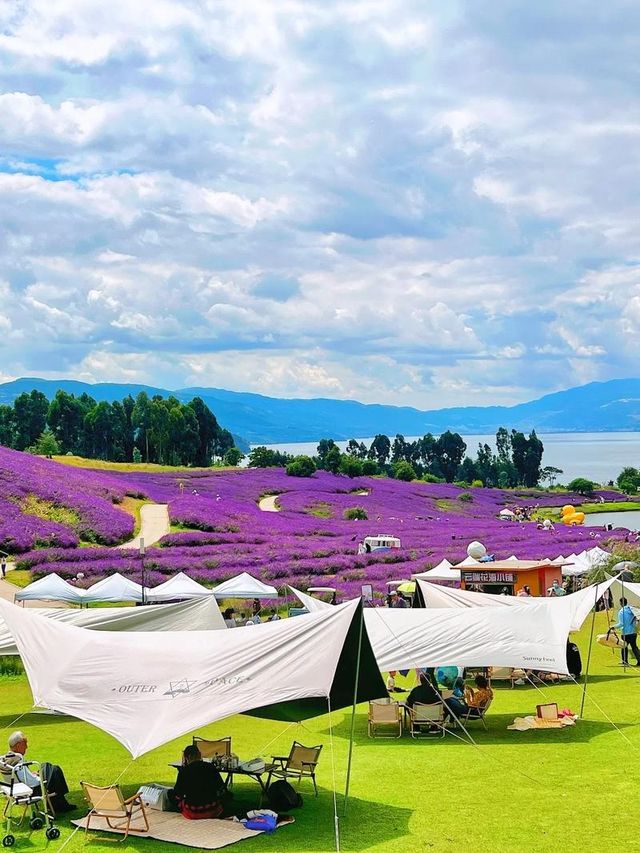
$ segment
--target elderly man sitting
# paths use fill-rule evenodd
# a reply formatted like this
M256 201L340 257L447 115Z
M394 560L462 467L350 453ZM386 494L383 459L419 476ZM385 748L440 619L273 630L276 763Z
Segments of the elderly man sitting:
M10 752L4 756L4 761L16 768L16 775L19 780L33 789L35 794L42 794L41 780L44 779L47 793L51 798L51 805L56 815L71 811L78 807L68 802L65 797L69 790L62 770L59 766L44 762L40 764L40 776L28 766L29 762L25 758L28 742L26 737L22 731L15 731L9 736L8 743Z

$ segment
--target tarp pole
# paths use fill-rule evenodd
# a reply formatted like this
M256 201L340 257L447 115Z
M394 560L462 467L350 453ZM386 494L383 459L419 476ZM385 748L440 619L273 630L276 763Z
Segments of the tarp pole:
M625 626L621 625L620 630L621 635L623 639L623 643L621 653L623 668L623 670L626 674L626 668L628 664L628 656L629 648L624 638L624 627ZM621 599L624 600L625 598L624 583L624 572L620 574L621 586Z
M580 718L582 718L586 697L589 671L593 640L594 628L596 613L596 609L598 598L598 586L596 583L594 606L592 614L592 619L590 632L588 653L585 671L584 682L580 711Z
M345 789L344 814L346 814L349 791L352 760L355 725L355 720L359 681L361 652L364 620L363 606L361 601L359 609L359 614L360 622L359 627L357 657L352 710L349 747Z

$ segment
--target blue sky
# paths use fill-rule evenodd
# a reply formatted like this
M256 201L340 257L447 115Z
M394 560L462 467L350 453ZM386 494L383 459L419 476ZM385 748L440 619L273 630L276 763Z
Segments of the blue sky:
M441 4L410 0L111 0L0 0L0 381L24 375L145 382L172 387L205 385L294 397L326 396L436 408L449 405L513 403L584 382L637 375L637 343L640 326L639 217L640 120L637 58L640 54L640 5L620 0L607 4L476 0Z

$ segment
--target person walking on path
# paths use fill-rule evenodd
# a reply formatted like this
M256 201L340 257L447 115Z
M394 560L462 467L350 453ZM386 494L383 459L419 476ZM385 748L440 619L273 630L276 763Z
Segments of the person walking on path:
M637 617L628 603L627 598L621 598L620 601L621 608L618 614L618 623L613 627L621 631L624 644L621 651L622 665L628 665L629 646L631 648L636 659L636 666L640 666L640 651L637 645Z

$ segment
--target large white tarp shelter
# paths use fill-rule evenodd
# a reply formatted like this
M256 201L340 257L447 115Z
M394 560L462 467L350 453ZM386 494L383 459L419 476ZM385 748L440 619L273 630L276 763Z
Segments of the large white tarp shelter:
M113 735L135 757L195 729L234 714L248 712L274 719L302 720L352 703L357 670L358 674L358 702L387 695L362 624L361 601L348 602L304 617L264 623L250 631L111 632L88 631L49 619L0 600L0 614L13 634L28 677L35 703L80 718Z
M513 605L500 608L449 604L439 608L425 609L364 608L365 624L378 665L382 671L428 666L506 666L566 673L566 644L572 617L572 608L566 607L550 608L546 599L528 599L532 604L519 604L520 599L510 598ZM332 606L290 587L305 607L314 612L323 611ZM444 589L433 584L425 584L448 593L460 591Z
M213 593L218 599L231 598L274 598L278 597L278 593L275 587L265 584L244 571L243 573L220 584L213 589Z
M290 585L289 588L302 604L310 613L323 611L334 606L327 602L325 602L299 590Z
M85 590L84 599L84 603L95 602L130 602L139 603L143 600L142 589L141 585L134 582L117 572L109 576L94 584Z
M380 669L384 671L433 666L504 666L566 673L566 643L570 627L571 616L568 608L538 608L524 605L500 608L399 609L377 608L365 609L365 625Z
M81 604L85 599L85 591L74 586L55 574L45 576L18 590L14 597L16 601L28 601L32 600L41 601L51 600L77 604Z
M630 606L635 609L640 608L640 583L630 582L622 582L617 579L613 579L611 585L611 592L613 600L613 609L615 614L620 609L620 598L626 598Z
M182 599L209 598L213 597L213 591L191 578L183 572L179 572L160 585L146 590L145 595L146 601L153 602L173 601Z
M418 579L418 583L427 608L504 608L525 607L556 612L560 609L566 610L570 617L570 631L579 630L587 616L600 598L605 594L611 584L611 580L590 586L566 596L545 598L535 597L504 596L458 589L450 589Z
M35 609L31 612L63 623L97 631L182 631L227 629L215 599L211 596L207 599L197 600L159 606L137 607L88 608L84 609L60 608L49 608ZM18 655L18 650L12 634L4 620L0 616L0 655Z

